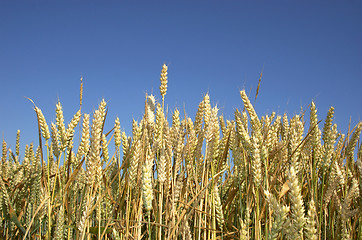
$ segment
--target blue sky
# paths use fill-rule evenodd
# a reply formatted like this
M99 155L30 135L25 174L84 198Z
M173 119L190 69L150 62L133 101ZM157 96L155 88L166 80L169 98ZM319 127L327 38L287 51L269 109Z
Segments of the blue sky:
M43 112L49 124L55 121L55 103L61 100L67 124L79 108L79 80L82 75L84 79L83 112L91 113L103 97L108 103L109 111L106 130L111 129L115 118L119 115L122 127L129 136L132 119L140 120L143 113L145 93L153 93L159 101L159 76L163 62L169 65L169 81L166 102L171 110L184 108L189 116L194 118L197 107L204 94L209 92L213 104L217 104L226 119L232 118L235 108L242 108L239 90L246 89L259 115L270 114L273 110L279 114L287 112L289 116L300 113L300 107L307 108L313 99L317 105L319 118L324 120L330 105L335 107L335 122L341 131L346 132L350 119L353 126L362 118L362 1L284 1L36 1L4 1L0 2L0 132L11 148L15 148L16 129L21 129L21 148L33 141L37 146L37 131L36 118L32 105L25 97L30 97ZM263 76L257 101L253 102L259 77L263 69Z

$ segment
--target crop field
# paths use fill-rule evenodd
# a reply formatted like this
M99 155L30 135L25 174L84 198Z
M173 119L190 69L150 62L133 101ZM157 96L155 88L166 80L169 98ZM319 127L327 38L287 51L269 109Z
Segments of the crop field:
M47 121L38 107L34 103L34 108L38 121L39 135L35 144L26 145L24 156L20 155L21 132L17 132L15 149L11 149L4 139L2 145L0 188L0 239L177 239L347 239L362 239L362 149L360 141L362 122L350 127L349 133L341 133L333 122L334 114L333 106L323 114L324 119L319 119L316 105L311 102L307 111L294 116L272 114L259 117L243 89L240 94L244 108L236 110L233 119L225 119L211 103L207 93L197 107L196 116L189 117L183 110L168 111L165 105L167 89L167 65L162 66L160 81L160 101L156 102L154 95L146 95L143 119L138 122L133 120L132 134L128 136L122 131L119 119L107 119L107 102L103 100L92 114L82 113L82 83L80 94L80 107L69 123L65 123L61 102L56 103L55 124ZM115 122L112 129L104 129L105 121Z

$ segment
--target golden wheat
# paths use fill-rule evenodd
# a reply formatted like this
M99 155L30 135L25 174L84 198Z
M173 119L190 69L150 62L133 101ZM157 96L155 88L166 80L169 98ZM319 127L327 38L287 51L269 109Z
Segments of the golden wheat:
M81 80L80 108L66 126L61 103L57 102L55 110L55 122L48 126L41 109L35 106L39 135L39 143L26 145L22 160L20 153L20 130L16 136L15 153L10 145L3 139L0 166L0 239L6 239L226 239L362 239L361 194L362 184L362 146L359 139L362 131L362 122L358 123L350 132L342 134L334 123L334 108L330 107L323 125L318 119L316 105L312 102L309 108L309 128L304 111L294 116L272 114L263 116L258 116L245 91L240 91L244 110L236 109L233 119L225 119L211 103L209 94L205 95L199 105L194 119L176 109L169 115L165 109L165 99L168 81L168 67L163 64L160 77L162 102L158 103L153 95L146 96L143 118L132 121L132 133L129 137L122 131L119 117L114 120L113 129L104 129L107 113L107 103L103 99L92 115L81 112L83 84ZM115 149L109 147L113 140ZM78 132L76 126L81 122Z

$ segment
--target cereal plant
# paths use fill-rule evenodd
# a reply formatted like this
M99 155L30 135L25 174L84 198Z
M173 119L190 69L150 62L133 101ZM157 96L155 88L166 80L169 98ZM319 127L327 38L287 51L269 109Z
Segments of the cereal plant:
M24 156L20 157L20 131L17 132L15 152L3 139L2 148L0 187L0 239L196 239L362 239L361 193L362 189L362 148L359 142L362 126L361 121L348 133L340 133L333 121L334 109L330 107L325 120L319 120L314 102L310 104L308 121L303 113L293 116L273 114L259 117L244 90L239 93L245 109L235 110L234 118L228 120L219 114L218 107L210 105L210 98L207 93L200 102L195 118L182 114L176 109L167 115L165 107L168 80L167 65L162 65L160 93L162 101L158 103L153 95L146 95L143 119L138 122L133 120L132 134L128 136L122 131L119 119L107 120L107 103L103 100L92 114L81 112L82 96L79 109L67 125L64 121L62 104L58 102L55 108L55 123L47 121L38 107L34 103L34 109L38 122L39 135L36 144L26 145ZM114 129L104 129L104 121L114 121Z

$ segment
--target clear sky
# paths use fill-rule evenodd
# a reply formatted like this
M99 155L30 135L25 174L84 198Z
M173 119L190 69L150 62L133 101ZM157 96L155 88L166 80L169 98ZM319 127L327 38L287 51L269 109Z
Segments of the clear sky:
M163 62L169 65L169 80L166 102L171 110L185 108L187 114L194 119L196 109L204 94L209 92L212 104L217 104L226 119L232 118L235 108L243 108L239 90L245 89L259 115L270 114L273 110L279 114L286 112L291 116L299 113L302 106L305 110L313 99L317 104L319 118L324 120L330 105L335 107L335 122L341 131L346 132L350 119L353 126L362 118L362 1L112 1L12 1L0 0L0 132L11 148L15 150L15 138L17 129L21 130L21 148L32 141L37 145L37 133L36 116L31 103L25 97L30 97L43 112L49 124L55 121L55 104L60 98L67 124L79 108L79 96L80 76L84 78L83 112L91 113L103 97L108 103L109 111L106 128L107 132L112 126L117 115L120 119L122 127L129 136L132 119L140 120L144 110L144 93L153 93L159 101L159 76ZM253 102L261 70L263 74L258 99Z

